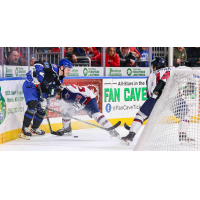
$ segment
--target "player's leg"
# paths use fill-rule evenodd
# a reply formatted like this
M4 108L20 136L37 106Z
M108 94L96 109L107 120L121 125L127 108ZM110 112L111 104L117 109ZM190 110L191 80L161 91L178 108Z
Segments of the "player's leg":
M37 111L34 116L33 123L31 126L30 130L32 134L43 135L45 134L45 131L39 129L40 126L43 120L45 115L45 111L39 106L41 105L38 105L37 110Z
M62 120L63 128L57 131L58 135L64 135L64 134L68 136L72 136L71 120L71 118L63 116L62 115Z
M133 122L132 123L129 133L127 136L121 138L121 140L125 141L127 144L132 141L133 141L133 139L138 132L142 126L144 121L150 116L151 110L152 112L154 105L155 107L156 99L152 98L148 98L145 102L141 107L139 111L136 115Z
M25 99L27 105L27 109L24 115L23 125L22 126L21 133L20 137L27 139L30 139L30 136L32 136L31 131L30 133L29 127L37 109L38 103L38 96L37 89L32 87L26 80L23 85L23 91Z
M112 125L109 121L107 117L100 112L96 101L96 98L92 98L84 109L88 114L91 118L92 118L104 128L108 128L112 127ZM109 130L109 133L112 137L116 137L120 138L120 137L119 133L115 130L111 130L110 132Z
M21 137L23 137L23 135L28 136L28 137L32 136L31 131L30 133L29 127L34 116L37 108L38 102L34 100L33 101L29 101L27 104L28 107L24 115L24 117L21 133L22 133Z

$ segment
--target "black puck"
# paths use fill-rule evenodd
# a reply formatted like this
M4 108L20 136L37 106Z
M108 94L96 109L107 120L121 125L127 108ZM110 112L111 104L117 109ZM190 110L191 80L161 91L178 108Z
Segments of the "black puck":
M78 136L74 136L74 138L78 138Z

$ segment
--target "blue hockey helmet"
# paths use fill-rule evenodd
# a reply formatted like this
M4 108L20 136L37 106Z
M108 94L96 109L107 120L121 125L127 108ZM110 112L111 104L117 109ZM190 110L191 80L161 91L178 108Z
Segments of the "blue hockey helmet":
M63 66L64 69L67 67L71 69L72 67L73 69L73 64L68 60L66 58L62 58L64 59L61 59L59 63L59 67Z
M158 69L162 67L165 67L166 63L164 59L161 57L156 57L156 58L152 60L151 64L154 66L156 66L156 69Z

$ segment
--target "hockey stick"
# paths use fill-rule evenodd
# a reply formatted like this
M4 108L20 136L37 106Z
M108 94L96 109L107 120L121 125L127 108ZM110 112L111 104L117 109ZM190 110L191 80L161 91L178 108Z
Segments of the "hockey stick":
M50 122L47 111L45 108L45 112L48 124L49 128L51 134L54 134L54 130L53 132L51 126ZM42 91L39 83L38 85L38 89L39 87L40 94L43 100L43 96Z
M125 122L124 124L124 128L128 130L130 130L130 128Z
M130 130L131 127L129 126L125 123L124 122L124 127L126 130ZM145 122L148 118L147 118L143 121Z
M109 128L104 128L94 124L87 122L83 120L81 120L77 118L69 116L70 118L81 122L85 123L89 125L91 125L98 128L108 131L110 131L118 127L121 123L121 121L119 121L114 125ZM58 114L62 115L62 113L49 108L47 109Z

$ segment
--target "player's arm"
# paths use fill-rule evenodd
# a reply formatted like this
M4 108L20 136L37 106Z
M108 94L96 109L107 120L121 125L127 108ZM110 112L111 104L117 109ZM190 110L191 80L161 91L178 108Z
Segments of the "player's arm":
M44 72L45 74L44 69L45 65L43 61L39 60L41 61L36 61L34 64L35 70L36 70L33 74L34 77L38 79L37 80L41 83L43 82L44 76Z
M153 92L153 98L158 99L162 93L163 90L166 83L164 82L166 81L160 80L159 79L158 83L155 88Z

